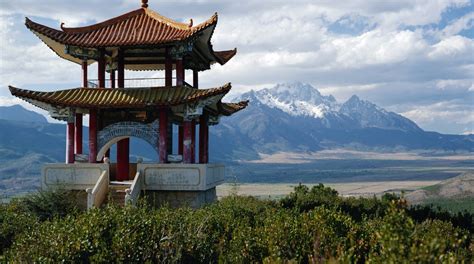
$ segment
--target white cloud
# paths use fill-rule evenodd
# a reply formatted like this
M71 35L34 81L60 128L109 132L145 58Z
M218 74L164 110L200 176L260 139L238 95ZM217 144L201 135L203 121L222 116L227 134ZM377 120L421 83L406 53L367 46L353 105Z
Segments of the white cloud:
M410 114L434 129L442 130L454 125L460 134L464 129L459 126L464 120L461 113L470 114L464 110L454 109L445 104L433 109L435 103L450 101L456 98L464 98L458 105L465 107L473 97L474 47L473 40L458 33L473 27L473 12L455 18L444 28L434 31L446 12L461 8L472 8L470 0L415 0L381 1L354 0L348 1L316 0L297 0L290 2L282 0L262 1L258 0L240 1L182 0L178 1L149 1L150 7L164 15L184 22L193 17L195 22L204 21L215 11L219 11L219 23L213 38L213 44L216 50L238 47L238 55L224 66L216 66L200 75L201 87L213 87L231 81L234 88L230 97L253 88L268 87L278 82L299 81L308 82L322 89L323 93L333 93L339 99L344 99L355 93L392 110ZM54 0L41 1L19 0L4 2L0 5L0 39L1 43L0 78L1 87L12 84L33 89L55 89L69 85L76 86L80 84L80 67L58 57L23 26L23 17L28 16L56 28L64 21L67 26L88 25L140 7L140 0L105 1L91 0L74 2ZM155 76L163 73L133 73L127 72L127 76ZM429 119L429 111L435 111L438 121ZM95 78L95 65L89 70L91 78ZM0 89L0 97L9 95L6 89ZM333 28L336 24L346 30L342 33Z
M432 51L428 55L429 58L434 60L439 59L447 59L452 60L460 58L465 59L472 62L474 60L473 56L474 52L474 40L461 36L457 35L455 36L451 36L444 39L432 46Z

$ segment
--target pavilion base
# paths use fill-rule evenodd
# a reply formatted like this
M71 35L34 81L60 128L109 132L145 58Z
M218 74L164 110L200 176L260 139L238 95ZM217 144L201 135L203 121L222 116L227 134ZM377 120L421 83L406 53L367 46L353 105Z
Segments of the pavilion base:
M214 202L217 200L216 192L216 188L214 187L210 189L205 191L143 191L143 197L145 202L150 205L157 208L165 206L168 206L172 208L189 207L197 209Z
M111 164L74 163L76 164L48 164L43 167L43 176L42 185L43 189L62 189L71 191L79 208L101 207L105 204L112 203L121 206L128 204L136 205L142 199L151 206L156 207L169 206L173 208L184 207L199 208L217 200L215 187L224 181L225 168L221 164L136 164L136 170L135 177L131 177L128 181L110 181Z

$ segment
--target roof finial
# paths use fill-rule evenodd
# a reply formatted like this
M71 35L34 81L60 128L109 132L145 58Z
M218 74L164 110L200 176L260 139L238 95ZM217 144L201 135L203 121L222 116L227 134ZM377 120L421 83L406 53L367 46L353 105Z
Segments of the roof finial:
M143 8L147 8L148 6L148 0L142 0L142 3L141 7Z

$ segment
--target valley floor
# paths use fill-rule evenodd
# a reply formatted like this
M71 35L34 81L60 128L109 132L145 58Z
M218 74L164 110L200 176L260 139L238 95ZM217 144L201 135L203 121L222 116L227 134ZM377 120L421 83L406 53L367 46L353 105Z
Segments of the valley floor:
M386 192L393 193L410 192L425 187L434 185L439 183L439 180L428 180L426 181L385 181L363 182L331 183L325 183L325 186L328 186L338 191L340 195L347 196L358 196L369 197L375 195L379 196ZM262 183L253 183L235 184L227 183L217 187L217 193L218 197L222 197L234 194L250 196L254 196L262 198L277 198L291 193L298 184ZM310 187L317 184L304 184Z

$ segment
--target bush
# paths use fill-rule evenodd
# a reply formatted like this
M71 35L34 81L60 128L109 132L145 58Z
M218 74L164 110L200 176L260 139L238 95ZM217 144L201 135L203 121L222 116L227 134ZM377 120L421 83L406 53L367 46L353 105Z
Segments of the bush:
M188 208L173 209L169 208L152 209L146 206L120 208L111 206L82 213L73 212L64 216L56 213L45 215L57 215L57 217L41 218L41 214L29 209L22 211L13 203L5 207L0 214L2 218L2 237L11 242L2 246L5 260L11 259L20 262L106 262L135 263L147 262L186 263L215 263L296 262L300 263L317 262L350 262L354 263L375 262L446 262L469 261L472 257L472 231L457 226L452 222L454 218L434 219L437 215L432 213L426 220L414 219L405 201L391 196L380 199L340 198L335 191L321 185L311 189L299 185L292 194L279 202L263 201L250 197L231 196L204 208L196 210ZM15 221L23 221L16 226Z

